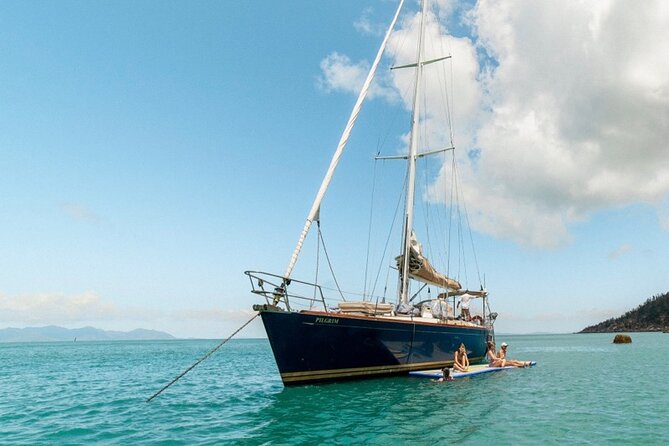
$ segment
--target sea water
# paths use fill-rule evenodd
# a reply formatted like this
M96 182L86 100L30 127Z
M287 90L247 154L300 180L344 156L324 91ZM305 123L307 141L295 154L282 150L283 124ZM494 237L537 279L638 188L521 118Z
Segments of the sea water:
M497 343L509 342L508 357L539 362L534 368L510 370L442 383L416 377L397 377L289 388L283 388L267 340L233 340L148 404L146 400L218 343L206 340L117 342L24 343L0 344L0 444L242 444L316 444L430 445L443 444L669 444L669 333L631 333L633 344L613 345L613 334L497 336Z

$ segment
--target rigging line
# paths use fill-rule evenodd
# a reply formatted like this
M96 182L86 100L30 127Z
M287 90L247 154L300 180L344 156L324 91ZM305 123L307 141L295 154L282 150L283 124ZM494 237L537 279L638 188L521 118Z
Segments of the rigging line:
M321 240L323 246L323 250L327 260L329 268L338 291L344 302L347 302L343 294L334 272L328 253L322 234L320 226L320 221L317 221L318 234Z
M453 127L450 109L450 100L448 92L448 87L449 83L446 77L446 68L444 64L442 67L436 71L441 81L440 85L444 87L439 89L442 99L441 103L446 120L448 124L450 144L453 148ZM439 39L440 48L439 51L440 54L446 54L446 52L443 39ZM449 49L449 64L452 70L453 65L451 56L452 52Z
M358 296L362 297L367 295L358 292L354 292L343 290L342 291L343 294L349 296ZM334 291L338 291L337 288L328 287L320 285L319 287L323 290ZM298 297L307 300L311 300L311 298L305 297L298 295L294 294L291 294L291 297ZM376 295L369 293L370 300L370 302L372 298L377 297L378 298L380 296L374 296ZM332 297L331 300L335 300L337 298Z
M458 274L460 275L465 262L464 257L463 245L462 236L462 224L461 201L460 187L459 179L457 173L457 161L454 165L454 169L453 173L454 181L455 193L457 205L456 211L457 215L457 238L458 260ZM466 270L464 274L466 280Z
M452 147L454 146L453 127L451 107L451 99L448 90L449 83L446 78L446 73L445 75L446 67L439 71L440 78L444 79L443 80L443 88L440 88L440 94L442 98L441 104L443 108L443 112L445 116L448 126L448 136ZM452 61L450 63L451 68L452 70Z
M364 294L359 292L355 292L344 290L342 290L342 293L346 295L360 296L364 296ZM324 290L334 291L338 291L338 289L336 288L329 287L322 285L318 285L318 287Z
M424 183L423 199L417 202L421 207L423 214L425 230L425 244L423 247L427 246L427 252L424 254L429 258L434 259L434 253L432 247L430 226L430 209L429 184L428 172L429 168L427 157L423 158L419 158L416 163L417 171L419 167ZM422 147L430 148L430 142L427 127L427 113L424 111L420 131L420 141L422 141ZM422 110L427 111L427 88L424 87L422 97ZM426 77L424 72L422 82L427 87Z
M460 204L461 202L460 198L459 181L458 182L456 171L454 171L455 186L456 190L455 195L456 195L457 207L456 211L457 215L457 231L458 265L458 274L460 277L463 267L464 263L464 258L462 236L462 221L461 208ZM466 271L464 275L466 277Z
M451 142L450 146L454 146L453 141L453 131L450 113L450 106L448 94L447 92L448 84L445 73L446 69L444 64L439 64L442 66L435 69L439 79L437 86L442 99L440 102L449 127L449 137ZM448 36L442 36L442 29L437 12L432 11L430 15L431 22L435 25L439 38L434 41L429 38L425 45L429 44L434 53L440 56L439 60L451 58L452 52L450 49L450 41L448 41L449 45L449 51L447 52L445 48L444 41L448 39ZM452 70L452 59L450 65ZM446 108L443 109L444 104L446 104ZM443 56L447 54L449 56Z
M405 174L405 180L402 189L399 194L392 222L390 227L381 258L379 262L379 265L372 290L369 293L373 295L377 286L380 274L383 264L390 242L391 237L396 223L398 218L400 207L404 193L405 189L406 190L408 178ZM387 282L384 291L384 296L387 289Z
M146 402L147 403L151 401L160 394L181 378L198 365L202 362L208 358L215 352L219 349L228 341L249 324L257 317L258 317L260 313L257 313L252 317L239 328L231 335L227 338L220 342L215 348L211 350L205 355L197 361L169 383L163 387L157 392L147 399Z
M439 89L442 99L442 107L446 104L443 112L446 118L447 123L449 128L448 132L448 136L450 139L451 146L453 147L453 131L451 118L450 113L449 97L447 92L448 84L446 81L445 76L443 72L445 70L439 70L439 74L443 81L443 88ZM449 272L448 269L450 265L450 242L446 254L447 258L443 261L445 262L446 266L447 276ZM445 175L447 159L444 155L443 163L444 171ZM446 196L446 186L446 181L444 181L444 196ZM449 231L451 223L449 218Z
M430 197L428 172L429 168L429 161L424 159L423 164L425 187L426 200L421 200L425 203L422 203L424 211L425 228L426 232L427 256L432 262L436 262L440 258L439 253L434 251L438 245L432 241L436 236L436 231L438 231L438 224L433 221L433 210L432 197Z
M430 232L430 207L428 191L429 181L428 183L427 166L427 159L422 159L417 162L422 164L422 177L424 181L425 190L423 192L426 196L422 197L425 198L419 202L423 211L425 231L425 240L427 247L427 252L423 252L428 258L432 259L434 258L432 250L432 246ZM425 248L424 244L422 248Z
M429 172L431 164L429 160L425 159L423 163L424 172L423 172L425 183L425 192L427 200L425 200L425 219L426 225L427 241L430 258L436 258L437 255L434 251L432 240L432 207L432 197L430 196L429 179ZM430 147L431 142L428 131L427 120L427 116L425 116L426 123L425 126L425 135L426 147ZM425 97L425 104L423 109L427 111L427 97Z
M446 259L447 253L445 249L444 238L444 232L445 228L444 221L442 217L442 210L446 207L446 203L441 193L440 180L442 173L442 167L437 167L437 177L433 189L434 193L437 195L436 200L435 211L433 215L434 224L437 229L434 235L437 240L435 241L434 245L439 248L438 252L439 258L434 260L438 260L441 266L441 271L446 271ZM436 156L435 161L438 159Z
M374 200L375 196L376 182L377 165L378 164L374 163L373 174L372 189L370 203L368 234L367 247L365 267L364 275L363 288L363 300L364 302L367 289L367 282L369 266L370 252L371 239L373 218ZM371 295L370 298L371 301Z
M459 240L462 259L462 264L464 272L465 282L468 283L468 278L466 258L466 254L464 236L464 232L462 226L462 210L465 206L464 202L464 198L460 187L458 187L457 193L459 197L459 203L462 203L462 208L459 204L458 208L459 222ZM455 165L454 176L456 177L456 185L461 184L457 180L459 177L457 168L457 164Z
M418 291L410 298L408 302L412 302L420 293L424 288L428 287L428 295L429 297L430 290L427 283L424 283Z
M476 270L480 286L484 283L481 281L481 276L475 248L472 231L467 209L466 202L464 196L464 192L461 194L463 195L462 200L465 218L470 238L470 242Z
M437 179L437 183L434 188L436 194L438 194L438 205L435 211L435 224L438 229L436 234L438 239L434 245L439 247L440 256L439 260L442 271L446 271L447 265L447 258L449 254L446 248L445 241L446 223L445 225L444 213L446 206L446 195L442 195L442 190L439 186L441 181L446 181L441 179L445 172L444 166L445 160L445 155L444 157L444 161L440 163L436 157L435 160L436 164L439 164Z
M448 242L447 273L450 277L450 268L451 246L451 234L453 222L454 193L454 179L455 159L455 155L453 152L452 157L452 163L451 170L452 168L451 178L450 199L448 220Z
M316 298L318 283L319 272L320 258L320 237L317 237L317 241L316 264L315 277L314 284L317 285L313 287L313 299L310 303L310 310L312 309Z
M406 111L401 107L394 107L395 111L392 116L391 119L387 120L387 127L379 144L378 147L385 147L387 141L391 134L391 130L396 124L399 120L399 116ZM400 96L400 98L407 97L409 91L411 86L407 85L403 92Z
M452 57L449 62L450 74L450 83L445 81L444 85L445 85L447 113L449 125L449 130L450 136L451 146L455 147L454 138L454 129L453 116L455 103L454 102L454 86L453 63ZM450 40L448 41L449 49L449 54L453 54L452 45L452 41ZM450 85L451 90L449 96L448 87ZM451 106L451 101L448 99L453 99L453 106ZM443 44L443 40L441 43Z
M388 282L389 282L390 272L392 268L389 267L387 270L386 280L384 288L383 297L383 302L385 302L387 294Z
M295 299L299 299L303 301L307 301L312 302L313 298L306 295L298 294L294 293L289 296L292 300L293 304L291 306L294 310L299 304L295 302ZM329 298L329 300L335 300L339 300L334 297ZM322 299L316 299L321 303L322 303ZM306 308L306 304L302 305Z
M438 264L445 266L446 261L445 256L447 254L439 251L435 252L436 247L442 246L441 242L443 239L439 236L443 231L443 225L440 220L439 215L439 210L433 211L435 208L433 194L435 190L439 191L438 187L431 188L428 174L430 169L434 164L425 160L423 164L424 171L425 189L427 195L427 199L424 205L424 212L427 238L427 243L429 251L428 258L432 259L435 265ZM440 174L437 174L437 183ZM439 269L444 272L444 267ZM436 238L434 243L431 241Z
M437 215L440 229L439 237L439 245L443 253L443 257L442 261L444 270L447 276L448 258L450 255L447 245L447 234L448 230L447 219L448 199L446 181L447 181L446 172L447 172L446 165L446 158L444 155L439 170L439 175L440 181L438 189L441 207L440 205Z

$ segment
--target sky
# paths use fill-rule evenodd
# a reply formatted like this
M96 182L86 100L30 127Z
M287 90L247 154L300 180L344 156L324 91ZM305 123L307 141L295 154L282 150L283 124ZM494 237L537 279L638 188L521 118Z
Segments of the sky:
M128 330L139 327L166 331L178 337L224 338L250 318L258 297L252 294L244 270L284 271L357 94L397 5L389 0L326 1L77 1L3 1L0 9L0 328L50 325ZM573 332L636 307L651 296L669 291L669 58L669 3L613 1L582 2L487 0L460 2L439 0L427 28L434 54L445 48L452 57L454 138L478 259L498 320L496 330L506 333ZM348 201L369 185L369 166L357 167L373 157L387 123L371 117L382 110L405 112L410 101L407 73L386 69L408 59L416 33L415 2L408 2L355 131L341 167L340 194L328 194L321 217L333 228L330 250L354 250L365 243L368 207ZM386 150L400 152L406 141L406 130L393 129ZM341 280L357 276L345 255L332 254L342 270ZM264 337L262 325L256 320L241 336ZM306 255L294 274L312 275ZM432 179L435 190L444 178L438 174Z

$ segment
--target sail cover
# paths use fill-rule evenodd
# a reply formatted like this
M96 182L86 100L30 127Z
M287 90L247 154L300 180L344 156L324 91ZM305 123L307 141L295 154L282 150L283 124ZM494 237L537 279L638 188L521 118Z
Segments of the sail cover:
M412 279L444 288L448 288L453 290L457 290L461 289L461 284L457 281L442 274L435 269L429 262L427 258L423 256L421 244L418 241L413 231L411 234L410 254L409 267L409 275ZM403 262L403 255L396 257L398 269L402 272Z

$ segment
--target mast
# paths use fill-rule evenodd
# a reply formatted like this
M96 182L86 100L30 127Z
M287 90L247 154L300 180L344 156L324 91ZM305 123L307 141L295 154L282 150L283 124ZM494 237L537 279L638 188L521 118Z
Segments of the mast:
M408 165L408 181L405 211L403 243L403 259L402 272L401 276L402 280L400 291L400 302L407 303L409 298L409 266L411 243L411 234L413 229L415 185L416 158L419 132L421 83L423 70L423 63L422 59L426 8L426 0L421 0L421 9L420 32L418 48L418 58L416 66L416 76L412 116L411 136L407 161Z

